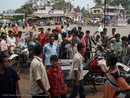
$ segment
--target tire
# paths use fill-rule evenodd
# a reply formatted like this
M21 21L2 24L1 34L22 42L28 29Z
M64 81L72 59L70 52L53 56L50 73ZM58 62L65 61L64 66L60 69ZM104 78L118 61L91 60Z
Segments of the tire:
M17 73L18 74L20 74L21 64L20 65L21 59L18 57L14 58L14 59L10 61L9 65L13 67Z

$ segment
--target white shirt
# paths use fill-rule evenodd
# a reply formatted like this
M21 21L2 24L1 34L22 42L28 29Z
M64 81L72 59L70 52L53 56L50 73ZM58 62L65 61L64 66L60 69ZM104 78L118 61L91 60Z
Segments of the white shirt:
M69 78L73 80L75 80L75 75L74 71L78 71L78 80L82 80L83 78L83 59L82 55L78 52L77 52L74 57L73 60L72 64Z
M15 48L14 48L16 46L16 40L13 36L13 38L9 37L8 36L7 41L8 46L12 46L13 44L14 47L12 47L11 48L12 53L13 51Z
M103 29L100 25L98 28L98 35L100 35L100 32L104 31L103 30Z
M31 61L30 74L30 83L31 87L30 85L31 89L31 93L34 95L38 95L37 94L45 92L39 87L39 85L37 84L37 80L40 80L40 78L43 84L47 91L48 89L49 91L50 85L48 79L46 70L42 62L42 59L36 56L35 56L32 62Z

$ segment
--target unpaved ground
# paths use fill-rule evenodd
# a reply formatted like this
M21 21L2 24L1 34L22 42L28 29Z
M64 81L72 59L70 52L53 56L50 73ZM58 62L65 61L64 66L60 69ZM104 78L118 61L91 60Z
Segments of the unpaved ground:
M30 74L29 69L28 69L24 71L22 71L24 72L20 74L20 78L21 78L19 82L22 96L22 98L31 98L30 91L30 79L29 72ZM98 92L96 93L94 89L90 88L93 86L89 85L91 86L88 85L86 87L85 85L86 97L87 98L102 98L103 97L103 93L105 88L105 85L99 86L97 86ZM69 92L67 95L69 96Z

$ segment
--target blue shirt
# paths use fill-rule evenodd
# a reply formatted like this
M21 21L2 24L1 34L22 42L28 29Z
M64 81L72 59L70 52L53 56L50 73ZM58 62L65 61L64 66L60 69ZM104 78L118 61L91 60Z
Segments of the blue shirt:
M15 70L10 66L9 66L5 69L5 73L4 74L0 74L0 98L2 98L2 94L6 94L8 96L3 98L6 98L16 98L15 94L16 96L16 85L15 85L18 80L20 79ZM14 96L11 97L11 95L9 97L9 94L11 94Z
M45 62L47 66L50 65L51 65L50 62L50 58L52 55L56 55L59 56L59 46L55 43L53 43L52 47L50 43L49 43L47 44L43 47L43 49L45 57Z
M70 30L69 26L66 30L66 33L67 35Z

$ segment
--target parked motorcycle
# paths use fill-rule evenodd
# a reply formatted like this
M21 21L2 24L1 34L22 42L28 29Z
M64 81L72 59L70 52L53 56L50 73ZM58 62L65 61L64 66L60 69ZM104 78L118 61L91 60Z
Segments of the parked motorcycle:
M17 74L20 74L21 67L25 67L26 68L30 66L30 62L31 62L28 57L29 53L27 47L24 45L17 45L14 51L14 55L13 53L9 58L10 64L9 65L11 66L16 70Z

